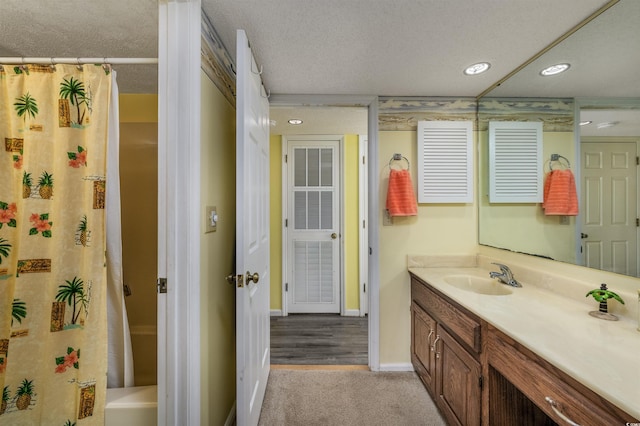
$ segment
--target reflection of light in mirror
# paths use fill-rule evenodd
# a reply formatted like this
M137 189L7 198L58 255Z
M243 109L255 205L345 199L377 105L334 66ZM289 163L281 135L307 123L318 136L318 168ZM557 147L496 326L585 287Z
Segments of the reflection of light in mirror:
M570 68L570 64L566 63L562 63L564 64L556 64L548 67L542 70L541 70L540 74L543 76L550 76L559 74L566 71Z
M289 119L288 122L289 124L294 125L299 125L303 123L303 121L299 119Z
M580 121L579 125L582 126L588 125L592 123L592 121L588 120L584 121Z
M611 121L613 122L606 122L598 123L597 126L598 129L602 129L612 127L620 123L616 121Z

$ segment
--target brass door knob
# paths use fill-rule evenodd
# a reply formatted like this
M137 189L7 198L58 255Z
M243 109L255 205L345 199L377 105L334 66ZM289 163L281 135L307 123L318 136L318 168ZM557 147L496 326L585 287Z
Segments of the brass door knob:
M259 275L257 272L252 274L248 271L247 271L246 275L246 279L247 283L251 282L252 280L254 283L258 283L259 279Z
M337 234L336 233L332 233L331 236L331 238L335 240L337 238Z

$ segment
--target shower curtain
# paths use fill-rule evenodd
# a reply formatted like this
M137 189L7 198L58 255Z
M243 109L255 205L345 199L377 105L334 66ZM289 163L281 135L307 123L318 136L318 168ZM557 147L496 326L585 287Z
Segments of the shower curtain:
M42 65L0 66L0 237L0 388L3 392L0 410L0 424L23 425L90 425L103 423L107 375L107 247L105 210L107 181L107 142L113 78L108 67L96 65Z

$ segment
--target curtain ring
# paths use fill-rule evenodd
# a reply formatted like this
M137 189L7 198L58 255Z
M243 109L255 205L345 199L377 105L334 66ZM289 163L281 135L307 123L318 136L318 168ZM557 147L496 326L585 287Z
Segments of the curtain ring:
M50 67L52 71L55 71L56 69L56 65L53 57L51 57L50 60L51 62Z
M27 72L27 68L25 64L25 59L23 55L21 58L21 63L20 67L19 67L21 71Z
M83 69L83 67L80 61L80 59L81 58L77 57L77 61L76 68L80 71L84 70Z

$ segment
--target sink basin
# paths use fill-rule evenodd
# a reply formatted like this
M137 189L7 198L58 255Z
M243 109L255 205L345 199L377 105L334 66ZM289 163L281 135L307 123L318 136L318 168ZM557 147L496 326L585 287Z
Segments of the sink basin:
M512 293L512 290L507 286L494 279L480 277L472 275L452 275L444 277L444 281L448 284L460 289L463 290L485 295L508 295Z

